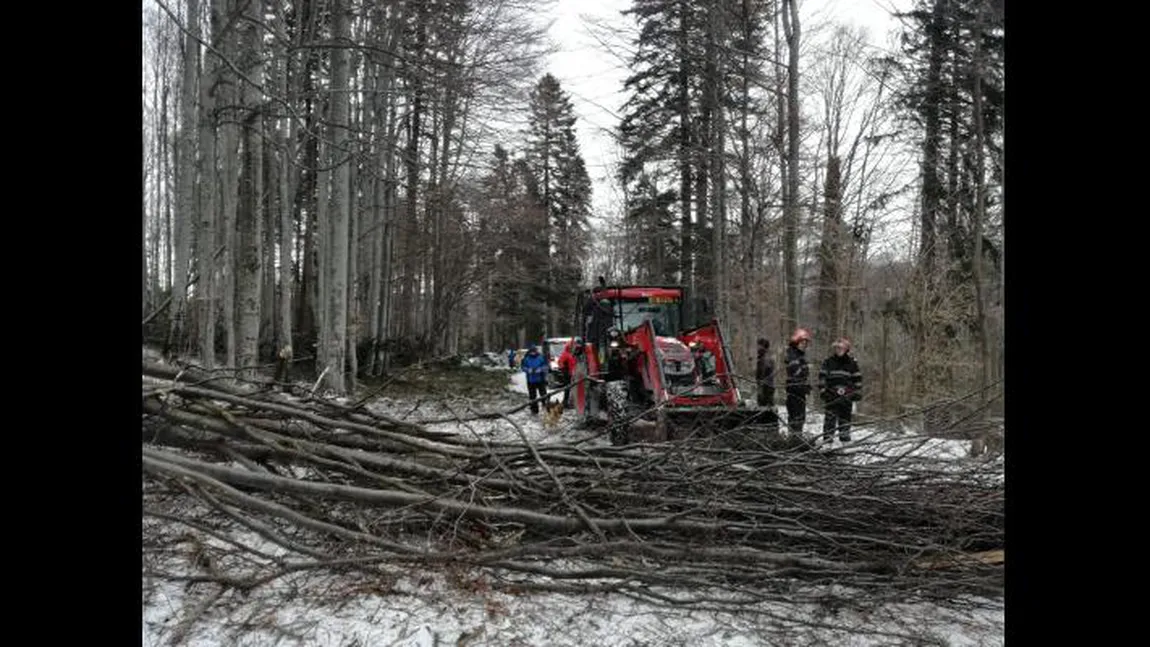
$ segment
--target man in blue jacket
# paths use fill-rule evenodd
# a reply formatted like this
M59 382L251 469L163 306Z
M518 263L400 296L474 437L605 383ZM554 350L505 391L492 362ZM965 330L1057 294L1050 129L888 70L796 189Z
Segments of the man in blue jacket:
M537 399L545 395L547 391L547 379L549 368L547 360L539 351L538 347L532 344L521 362L521 367L526 375L526 379L531 411L536 416L539 412L539 403Z

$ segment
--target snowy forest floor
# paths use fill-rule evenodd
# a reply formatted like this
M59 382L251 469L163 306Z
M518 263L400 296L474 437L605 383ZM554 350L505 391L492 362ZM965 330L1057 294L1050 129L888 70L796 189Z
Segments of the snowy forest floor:
M278 645L435 647L442 645L668 646L811 645L875 646L886 645L990 646L1004 644L1004 607L1001 599L971 599L965 604L905 604L895 600L875 600L866 608L769 602L751 606L726 604L722 591L708 597L695 591L689 599L674 590L652 590L642 600L627 594L597 591L575 594L493 586L493 575L467 567L382 567L373 573L301 570L246 591L211 581L174 581L150 576L148 572L196 573L196 551L189 549L144 555L150 564L143 577L142 641L144 645ZM556 428L548 429L525 408L491 420L454 421L482 411L511 411L527 402L523 374L497 365L497 357L470 360L465 370L413 371L388 384L363 385L359 397L379 392L366 406L374 412L422 424L429 430L461 432L493 441L514 441L524 435L533 443L576 442L610 444L597 431L575 429L569 411ZM904 427L897 434L940 461L963 461L967 445L958 441L925 438ZM148 517L144 525L145 545L162 536L179 546L188 528ZM207 538L211 542L238 541L274 556L287 550L237 527L232 535ZM856 430L852 446L865 447L887 432L863 425ZM816 411L809 414L805 429L810 436L821 432L822 416ZM837 594L847 599L861 594L844 588ZM837 588L833 581L818 586Z

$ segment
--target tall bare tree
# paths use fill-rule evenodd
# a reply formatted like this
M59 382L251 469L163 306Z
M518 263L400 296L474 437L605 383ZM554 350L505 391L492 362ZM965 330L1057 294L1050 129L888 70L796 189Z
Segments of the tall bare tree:
M264 154L263 119L264 110L261 89L263 82L262 37L262 2L256 1L237 8L239 46L237 59L239 68L243 73L240 89L242 146L235 258L237 318L233 325L237 327L237 366L251 373L259 363L259 337L261 320L263 255L264 191L263 158Z
M200 90L201 104L200 135L200 215L197 228L197 255L198 277L197 292L201 306L199 320L200 360L208 369L214 367L217 323L218 274L216 250L218 246L219 232L217 212L221 178L218 172L217 145L217 132L218 124L216 99L220 78L220 70L225 64L216 53L206 56ZM224 0L211 0L209 11L210 39L214 49L220 47L226 20L226 4Z
M289 362L294 358L292 316L294 279L292 270L293 254L293 203L294 187L292 170L296 155L295 144L299 121L294 114L297 98L293 92L292 72L297 69L296 56L288 51L288 43L281 41L277 48L276 57L279 62L276 68L278 79L275 87L284 101L275 128L277 147L280 153L277 166L279 195L276 203L279 217L278 326L279 336L274 347L283 362ZM291 35L291 27L288 22L287 9L282 4L276 8L277 25L286 38Z
M186 330L187 292L192 246L193 223L196 217L196 183L197 95L200 60L200 21L198 0L188 0L187 9L184 20L185 30L180 108L180 113L178 209L175 220L174 253L172 273L171 314L171 325L168 342L169 352L177 353L183 350Z
M986 203L985 160L986 136L983 115L983 95L982 82L984 62L983 57L982 33L984 26L985 2L976 2L973 30L974 34L973 70L972 74L973 124L976 143L975 152L975 181L976 203L973 215L974 254L973 269L974 293L976 308L976 331L982 370L978 374L978 391L980 400L986 401L992 368L990 350L989 331L984 298L984 286L983 233L986 216Z
M321 200L321 187L326 187L326 182L320 182L320 177L328 162L321 162L320 149L320 136L326 121L323 115L324 100L317 89L321 81L322 57L325 49L303 45L321 41L320 22L320 10L316 0L302 0L291 16L295 27L294 42L302 58L299 71L291 77L292 95L298 102L304 123L299 128L300 139L296 165L297 175L294 181L297 241L296 314L293 327L315 353L317 361L326 348L319 341L319 319L323 309L318 300L320 282L318 268L320 210L326 208L326 199Z
M218 245L222 247L222 281L219 286L222 302L222 317L225 336L225 367L238 367L239 342L237 320L237 308L238 268L240 256L238 231L240 159L240 128L245 116L240 107L242 99L240 80L235 67L240 50L234 0L222 0L224 26L220 32L220 43L214 47L224 64L218 68L217 109L219 132L217 139L217 152L220 162L220 195L221 207Z
M147 256L148 210L148 193L146 187L141 193L142 200L141 247L144 251L141 255L142 272L141 279L141 316L146 317L149 310L149 277ZM149 143L146 137L141 138L142 153L141 158L143 162L141 170L141 186L147 187L149 183L149 175L150 165L148 159L148 149ZM145 115L147 110L146 97L141 97L142 108L141 113Z
M709 220L712 228L712 239L709 243L710 250L709 289L706 294L722 319L727 320L726 293L726 267L727 257L725 253L726 199L726 133L727 89L724 81L729 67L726 49L729 42L728 9L728 2L717 2L708 13L707 36L708 47L706 67L707 91L706 103L710 117L707 151L707 167L710 171L711 199Z
M349 11L344 0L332 0L332 8L334 41L337 46L332 51L332 81L330 95L332 134L333 193L331 221L331 239L326 246L329 251L330 271L326 306L328 314L327 326L329 330L327 386L337 393L346 393L347 338L349 279L350 186L349 182L350 164L348 153L349 129L349 76L350 60L348 48L351 33Z
M801 279L798 266L799 184L800 107L799 86L799 61L801 30L796 0L784 0L781 15L787 48L786 134L787 148L786 179L786 190L784 194L784 240L783 244L784 264L784 280L786 287L786 327L791 328L799 322L801 306L800 297Z
M386 6L376 7L376 23L382 32L383 52L375 68L376 89L374 119L378 162L376 168L383 171L373 175L373 219L375 224L372 238L373 262L368 302L373 306L371 319L372 351L367 373L377 375L387 370L390 353L385 351L384 342L391 337L393 253L397 227L398 191L398 152L399 126L397 89L398 59L393 53L399 51L403 34L405 4L396 3Z

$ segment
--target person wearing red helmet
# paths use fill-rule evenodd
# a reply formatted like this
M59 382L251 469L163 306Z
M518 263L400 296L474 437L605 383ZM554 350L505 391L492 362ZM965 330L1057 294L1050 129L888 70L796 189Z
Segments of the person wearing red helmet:
M851 341L845 337L841 337L832 344L832 354L822 362L818 378L818 383L825 414L823 430L823 444L832 444L836 431L840 442L850 442L850 435L853 403L861 400L862 376L856 360L851 354Z
M788 421L788 427L793 434L801 436L805 421L806 405L806 399L811 390L809 375L810 371L805 352L811 340L811 333L803 328L797 328L789 340L785 355L786 367L786 405Z

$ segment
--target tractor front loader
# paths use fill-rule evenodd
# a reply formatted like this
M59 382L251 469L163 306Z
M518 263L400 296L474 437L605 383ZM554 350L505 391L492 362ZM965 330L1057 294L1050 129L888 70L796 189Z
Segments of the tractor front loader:
M735 380L733 358L715 317L699 326L682 329L684 292L681 286L602 286L589 294L594 304L601 306L600 317L610 308L610 326L585 320L586 338L576 357L573 397L577 415L588 425L607 425L612 444L621 445L636 442L655 442L692 437L725 438L742 443L777 445L786 438L780 436L778 416L772 408L761 409L744 403Z

